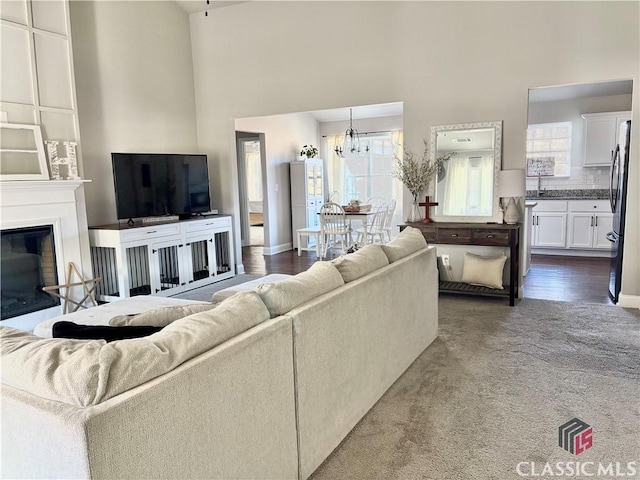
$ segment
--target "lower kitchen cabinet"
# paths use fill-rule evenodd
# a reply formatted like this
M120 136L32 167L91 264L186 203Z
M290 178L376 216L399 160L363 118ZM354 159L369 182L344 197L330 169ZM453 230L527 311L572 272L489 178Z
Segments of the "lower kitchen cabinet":
M589 255L589 252L604 251L609 250L611 245L606 238L606 234L612 229L613 218L608 200L540 200L533 210L532 229L532 241L531 245L533 249L540 249L551 254L569 254L581 250L580 254Z

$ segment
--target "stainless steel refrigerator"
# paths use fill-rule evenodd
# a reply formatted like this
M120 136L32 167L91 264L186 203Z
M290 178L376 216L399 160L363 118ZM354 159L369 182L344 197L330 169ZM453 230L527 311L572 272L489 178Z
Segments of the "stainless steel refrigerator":
M627 197L628 172L630 145L631 121L625 121L620 126L618 142L612 153L610 172L610 185L609 198L613 215L613 230L605 235L612 244L609 289L609 294L614 302L618 302L621 287L624 240L625 220Z

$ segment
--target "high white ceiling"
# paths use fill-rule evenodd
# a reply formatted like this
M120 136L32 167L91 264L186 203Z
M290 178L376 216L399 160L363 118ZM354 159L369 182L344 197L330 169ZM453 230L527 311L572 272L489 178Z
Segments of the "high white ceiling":
M403 115L403 102L396 102L394 103L380 104L374 105L358 106L321 110L308 112L319 122L328 122L349 120L349 110L351 107L354 120L368 118L395 116L399 116Z
M248 0L242 1L211 0L208 4L206 0L175 0L178 5L186 12L190 14L218 8L226 7L242 3Z
M584 84L578 84L548 87L533 88L529 90L529 103L556 101L568 100L578 98L628 94L632 94L633 84L633 80L622 80L618 81L614 81Z

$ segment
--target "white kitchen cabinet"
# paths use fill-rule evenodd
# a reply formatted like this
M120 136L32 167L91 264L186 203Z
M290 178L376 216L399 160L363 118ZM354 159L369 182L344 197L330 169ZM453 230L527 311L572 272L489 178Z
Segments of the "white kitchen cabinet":
M611 244L606 238L607 232L612 231L613 215L610 211L609 201L604 200L598 200L592 201L580 200L580 201L569 201L569 241L568 248L591 249L611 249Z
M585 121L584 140L584 166L607 166L610 164L612 153L619 137L620 125L628 120L631 120L631 112L604 112L606 113L582 114Z
M536 248L566 248L567 201L539 201L537 205L533 208L532 229L532 246Z
M324 188L324 176L323 159L313 158L300 161L290 162L291 205L292 213L292 223L293 243L294 249L298 247L297 242L297 235L294 233L300 228L319 227L319 217L318 213L325 201ZM305 240L316 241L311 237L305 237Z
M188 220L173 223L128 227L120 224L91 228L89 234L94 277L102 278L96 289L96 298L102 301L111 301L138 295L170 295L235 276L231 222L231 217L222 215Z

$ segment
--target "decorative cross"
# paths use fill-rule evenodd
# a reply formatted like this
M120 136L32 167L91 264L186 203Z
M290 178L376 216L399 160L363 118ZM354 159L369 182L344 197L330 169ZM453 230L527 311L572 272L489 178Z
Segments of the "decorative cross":
M424 206L425 208L425 217L423 221L423 223L432 223L432 221L430 218L430 207L435 206L439 205L438 204L437 202L432 202L431 203L429 195L425 197L425 202L423 202L419 203L419 206Z

